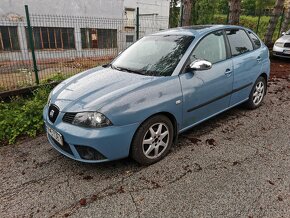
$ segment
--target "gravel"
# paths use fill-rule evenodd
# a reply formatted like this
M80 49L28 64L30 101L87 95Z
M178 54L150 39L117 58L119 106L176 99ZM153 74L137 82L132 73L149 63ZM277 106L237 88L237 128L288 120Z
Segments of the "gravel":
M1 217L65 217L69 216L74 217L250 217L288 217L290 213L290 173L290 84L288 79L273 78L269 84L269 93L266 97L264 103L260 108L251 111L238 107L228 111L180 135L179 141L165 159L148 167L143 167L128 159L102 164L84 164L68 159L57 152L48 144L45 134L33 140L27 140L19 144L0 148L0 211Z

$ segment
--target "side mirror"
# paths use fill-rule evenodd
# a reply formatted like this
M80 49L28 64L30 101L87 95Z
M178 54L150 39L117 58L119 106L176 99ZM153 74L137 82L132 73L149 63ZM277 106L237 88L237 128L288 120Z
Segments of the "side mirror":
M198 60L194 60L189 66L189 69L193 70L197 70L199 71L204 70L208 70L212 68L212 63L208 61L199 59L196 59Z
M283 36L287 33L284 32L282 32L282 36Z

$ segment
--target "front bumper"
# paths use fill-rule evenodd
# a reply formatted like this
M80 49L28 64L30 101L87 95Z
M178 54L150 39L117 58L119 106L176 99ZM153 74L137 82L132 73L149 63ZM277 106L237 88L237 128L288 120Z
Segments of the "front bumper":
M290 48L278 47L274 45L272 54L275 56L280 57L290 58L290 54L285 54L284 52L285 50L290 51Z
M111 126L97 129L89 128L85 128L66 123L62 121L64 114L63 112L60 112L57 118L53 124L48 118L48 109L46 105L43 111L43 116L45 124L51 128L55 130L61 134L63 138L64 144L63 146L56 142L52 137L48 135L48 139L51 145L58 151L68 157L75 160L88 163L94 163L110 161L127 157L129 154L131 142L135 132L140 124L138 123L122 126ZM80 148L92 148L97 154L95 159L85 159L82 154Z

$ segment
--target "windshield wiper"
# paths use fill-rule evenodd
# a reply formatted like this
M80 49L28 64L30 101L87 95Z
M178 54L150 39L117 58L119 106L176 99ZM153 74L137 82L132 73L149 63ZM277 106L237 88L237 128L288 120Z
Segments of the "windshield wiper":
M127 72L132 73L143 75L144 75L142 72L134 70L127 68L122 67L118 67L112 64L110 64L111 68L119 71L123 71Z

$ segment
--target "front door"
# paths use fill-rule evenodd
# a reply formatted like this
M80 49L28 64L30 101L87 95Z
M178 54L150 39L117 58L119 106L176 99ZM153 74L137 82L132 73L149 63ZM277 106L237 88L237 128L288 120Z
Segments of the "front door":
M229 107L233 83L233 69L232 60L228 59L229 55L225 45L226 43L223 31L218 31L208 35L202 39L194 49L189 59L188 64L197 59L205 59L213 64L211 69L207 70L190 72L189 70L179 76L183 94L183 121L182 128L183 130L208 118Z

